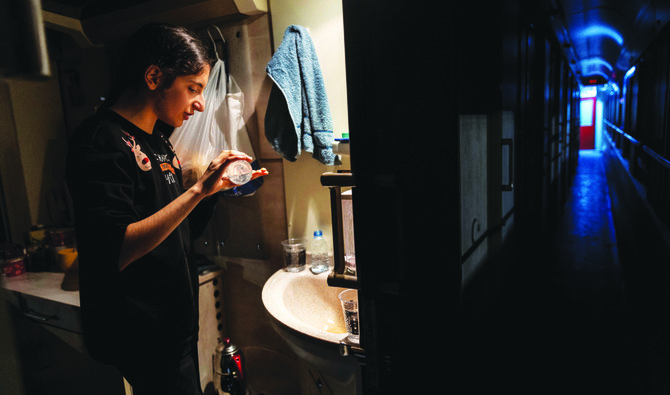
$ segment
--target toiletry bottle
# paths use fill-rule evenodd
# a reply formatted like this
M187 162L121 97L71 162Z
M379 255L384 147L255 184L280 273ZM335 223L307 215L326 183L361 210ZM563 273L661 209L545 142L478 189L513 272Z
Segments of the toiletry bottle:
M244 372L244 358L240 348L233 344L229 338L220 339L213 356L214 384L217 395L242 395L246 394L246 382Z
M328 245L325 239L323 239L322 230L318 230L314 232L314 237L311 243L311 269L312 273L316 274L324 272L328 270L329 266Z

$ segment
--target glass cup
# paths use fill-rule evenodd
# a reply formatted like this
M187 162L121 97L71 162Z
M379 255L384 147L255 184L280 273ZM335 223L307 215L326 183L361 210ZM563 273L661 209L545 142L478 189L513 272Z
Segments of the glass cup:
M339 297L343 311L346 329L348 334L347 339L355 342L359 342L359 325L358 302L357 290L353 289L347 289L339 293Z
M282 243L284 254L284 270L288 272L297 272L301 271L305 268L306 260L306 242L304 239L296 238L292 238L281 242Z

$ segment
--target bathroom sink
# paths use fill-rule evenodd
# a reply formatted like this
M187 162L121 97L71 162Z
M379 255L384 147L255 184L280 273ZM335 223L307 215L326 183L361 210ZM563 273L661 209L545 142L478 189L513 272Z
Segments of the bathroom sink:
M331 287L327 285L328 272L315 275L307 268L298 273L280 270L270 277L263 287L262 296L263 303L267 311L279 322L297 332L313 339L338 344L347 335L341 306L337 296L344 288Z
M340 355L340 342L347 337L343 314L338 295L344 288L331 287L327 285L328 272L315 275L307 268L298 273L280 270L271 276L264 285L262 292L262 301L271 318L272 326L297 356L329 377L331 386L340 385L347 389L339 392L354 394L359 393L360 375L360 367L355 357Z

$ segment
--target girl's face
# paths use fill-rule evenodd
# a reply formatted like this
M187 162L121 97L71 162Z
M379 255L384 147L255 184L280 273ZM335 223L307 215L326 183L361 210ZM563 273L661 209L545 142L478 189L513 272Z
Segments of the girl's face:
M160 90L159 97L155 104L154 111L159 119L174 127L178 127L197 111L203 112L205 105L203 92L208 80L210 71L210 67L206 66L200 74L183 76L177 77L174 82L169 88Z

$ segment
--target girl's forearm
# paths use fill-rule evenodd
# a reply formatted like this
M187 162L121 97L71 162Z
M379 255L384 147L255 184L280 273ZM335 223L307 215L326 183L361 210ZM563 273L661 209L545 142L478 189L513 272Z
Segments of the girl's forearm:
M191 188L185 192L176 199L159 211L144 219L129 225L126 230L119 257L119 271L124 270L129 264L143 256L158 246L188 215L202 199L205 196L198 192L197 188Z

